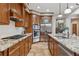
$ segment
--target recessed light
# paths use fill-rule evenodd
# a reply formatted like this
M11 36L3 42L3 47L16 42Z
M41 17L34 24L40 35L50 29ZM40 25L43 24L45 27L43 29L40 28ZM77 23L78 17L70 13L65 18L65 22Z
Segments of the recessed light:
M49 9L46 9L47 12L49 12Z
M37 6L37 9L40 9L40 6Z

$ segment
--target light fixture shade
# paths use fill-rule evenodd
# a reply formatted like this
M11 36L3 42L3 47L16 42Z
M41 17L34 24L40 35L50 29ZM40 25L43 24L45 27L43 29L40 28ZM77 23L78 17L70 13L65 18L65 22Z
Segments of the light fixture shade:
M60 23L64 23L64 20L59 20L56 22Z
M69 8L65 10L64 13L67 14L71 13L71 9Z
M58 17L62 17L61 13L60 15L59 13Z

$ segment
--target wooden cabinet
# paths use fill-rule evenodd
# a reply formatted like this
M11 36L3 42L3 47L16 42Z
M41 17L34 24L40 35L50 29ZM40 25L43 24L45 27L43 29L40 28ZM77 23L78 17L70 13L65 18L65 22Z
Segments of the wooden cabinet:
M4 56L3 55L0 51L0 56Z
M54 48L53 39L50 37L49 36L48 43L48 47L50 51L51 55L54 55L54 51L53 48L54 50L53 46Z
M60 54L60 49L59 44L55 41L53 42L54 44L53 51L55 52L53 53L55 56L59 56L61 53Z
M0 3L0 24L9 24L9 4L7 3Z
M23 16L24 8L24 4L20 3L11 3L9 4L10 8L10 17L14 17L18 19L21 19L22 21L15 22L15 26L18 27L23 27L24 25L24 20Z
M19 47L16 47L13 51L9 52L9 56L19 56Z
M31 48L32 42L32 36L33 35L29 36L21 41L20 41L12 46L5 50L0 52L0 56L26 56L29 52Z
M25 54L25 39L21 41L20 44L20 50L19 53L20 51L20 56L24 56Z
M23 13L22 15L23 10L23 6L22 3L10 3L9 6L11 11L9 12L11 12L11 16L17 17L18 18L22 18Z
M26 30L27 33L32 33L32 27L33 23L32 14L29 14L28 26Z
M20 44L21 43L18 43L14 45L8 49L8 55L11 56L19 56L20 52L19 54Z
M23 21L19 22L16 22L15 25L17 27L22 27L26 24L23 23L25 22L24 19L24 14L23 16L24 12L24 5L22 4L14 4L16 5L16 9L18 13L20 16L19 20L20 19Z
M27 38L25 42L25 54L26 56L29 52L29 39Z
M29 49L31 49L32 41L32 36L31 36L27 39L29 39Z
M59 45L57 41L54 40L56 39L49 37L48 43L48 47L51 53L51 55L55 56L59 56L61 54L60 51L61 51Z
M0 56L7 56L7 49L5 50L0 52Z
M24 27L26 27L27 28L29 24L29 19L30 21L29 17L29 13L25 11L24 20Z

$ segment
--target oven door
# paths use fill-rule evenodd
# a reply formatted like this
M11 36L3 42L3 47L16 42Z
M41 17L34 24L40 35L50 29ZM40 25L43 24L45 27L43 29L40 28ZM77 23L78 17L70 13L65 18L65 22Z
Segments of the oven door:
M34 43L35 41L39 41L40 39L40 30L33 30L33 39Z
M33 38L39 38L40 36L40 30L33 30Z

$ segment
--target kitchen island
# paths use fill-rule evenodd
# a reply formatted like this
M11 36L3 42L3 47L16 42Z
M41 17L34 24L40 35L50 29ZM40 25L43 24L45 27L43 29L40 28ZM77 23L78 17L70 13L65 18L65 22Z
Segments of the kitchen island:
M30 49L31 49L32 41L32 33L29 33L25 34L25 36L19 39L0 39L1 40L0 43L0 56L22 56L27 55Z
M48 47L50 51L53 56L78 56L79 54L79 38L65 38L53 36L52 34L48 34L49 39L48 40Z

